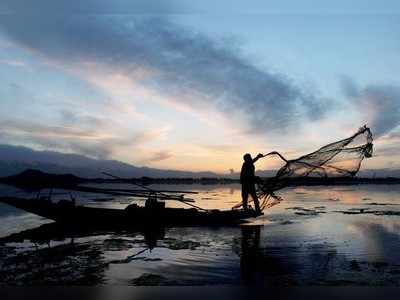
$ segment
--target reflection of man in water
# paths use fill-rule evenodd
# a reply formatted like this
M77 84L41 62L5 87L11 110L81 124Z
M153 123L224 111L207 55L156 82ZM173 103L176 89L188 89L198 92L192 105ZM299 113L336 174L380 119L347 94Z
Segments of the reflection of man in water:
M244 162L241 170L240 181L242 185L242 195L243 207L245 210L248 209L248 199L249 193L252 197L255 205L255 209L257 213L261 213L258 198L256 194L255 183L256 183L255 168L254 163L260 158L264 155L258 154L253 160L251 155L247 153L243 156Z
M242 282L245 284L260 284L259 280L262 279L261 273L262 275L263 259L262 252L260 248L260 236L261 226L251 226L247 225L245 226L241 226L241 240L240 263Z

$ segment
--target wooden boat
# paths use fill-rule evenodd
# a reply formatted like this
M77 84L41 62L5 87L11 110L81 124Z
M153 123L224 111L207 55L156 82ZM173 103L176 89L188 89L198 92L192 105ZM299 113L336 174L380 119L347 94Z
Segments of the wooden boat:
M244 223L247 219L259 216L254 210L211 210L203 211L193 208L166 208L161 205L150 207L144 207L133 204L129 205L124 209L99 208L76 205L72 201L62 200L58 202L52 202L47 199L30 199L14 197L0 197L0 201L7 204L26 211L55 221L60 223L115 226L126 225L152 225L175 226L183 225L204 226L226 225Z

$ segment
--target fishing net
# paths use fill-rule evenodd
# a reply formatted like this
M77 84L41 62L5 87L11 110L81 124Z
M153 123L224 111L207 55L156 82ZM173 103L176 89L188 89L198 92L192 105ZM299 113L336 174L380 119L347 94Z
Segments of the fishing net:
M260 179L257 185L257 195L259 199L261 209L269 208L279 203L283 200L280 196L276 195L275 192L286 187L294 181L303 179L307 177L322 178L354 177L359 170L363 159L371 157L373 152L372 133L368 127L363 126L353 135L345 139L324 146L314 152L307 154L296 159L288 160L279 153L275 151L268 153L262 157L276 155L284 161L284 166L279 169L274 177L266 179ZM241 207L240 203L233 208Z

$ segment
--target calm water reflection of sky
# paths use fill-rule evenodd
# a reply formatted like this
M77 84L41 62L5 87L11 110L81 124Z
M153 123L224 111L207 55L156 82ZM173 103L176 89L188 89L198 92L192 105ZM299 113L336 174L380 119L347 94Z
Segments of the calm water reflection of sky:
M400 281L400 216L394 214L400 210L399 186L369 185L354 186L314 187L291 188L281 192L283 202L266 211L265 215L252 224L243 226L215 228L164 228L158 234L138 232L74 233L74 254L69 253L70 237L66 232L64 238L50 239L50 249L64 249L58 261L53 262L53 272L58 276L57 269L66 264L63 275L65 282L75 283L67 274L72 271L77 280L88 280L87 273L93 272L97 274L89 284L105 283L110 284L239 284L256 283L264 285L352 284L356 285L371 284L399 285ZM176 186L152 186L156 188L200 191L195 197L196 204L206 208L228 209L240 200L240 185L201 186L197 185L180 185ZM48 221L5 205L0 204L0 236L38 227ZM29 231L24 237L25 242L17 241L0 246L3 252L7 252L0 263L3 268L0 272L12 272L4 269L4 264L13 260L16 252L40 255L41 251L50 251L47 244L32 244ZM102 199L97 195L78 195L81 203L88 205L124 208L131 200L117 198L111 199ZM29 283L33 275L25 270L20 277L20 282ZM373 213L346 214L342 212L361 212L384 211L392 214L377 215ZM3 187L2 195L16 193L14 189ZM80 262L81 269L76 270L73 263L68 260L72 258ZM17 279L11 276L8 283L16 283ZM97 254L90 259L90 250ZM170 206L180 206L171 201ZM78 246L87 249L79 251ZM85 274L82 266L87 266Z

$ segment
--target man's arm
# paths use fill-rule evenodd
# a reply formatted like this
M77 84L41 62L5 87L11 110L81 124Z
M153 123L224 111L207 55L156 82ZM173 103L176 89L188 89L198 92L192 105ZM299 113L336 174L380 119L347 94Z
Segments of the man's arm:
M244 167L242 166L240 174L240 183L242 183L244 178Z
M253 163L257 162L256 161L264 156L264 155L260 153L253 159Z

